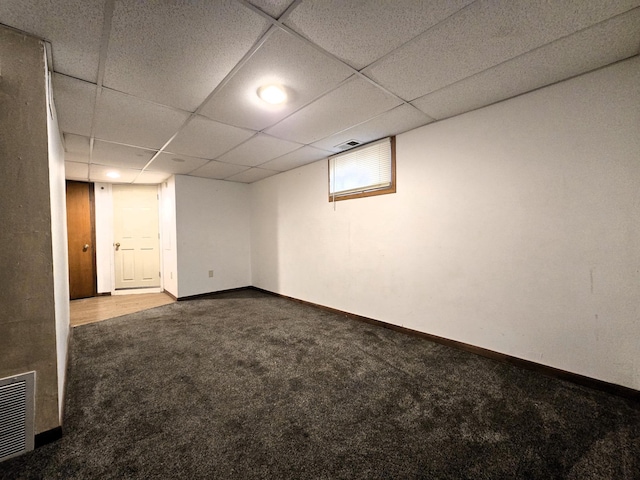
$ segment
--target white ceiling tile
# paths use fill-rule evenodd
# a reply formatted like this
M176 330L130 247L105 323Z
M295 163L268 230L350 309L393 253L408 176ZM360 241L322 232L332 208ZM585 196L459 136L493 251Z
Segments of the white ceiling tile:
M318 149L310 146L306 146L260 165L261 168L283 172L292 169L326 158L333 153L325 150Z
M210 2L116 2L109 45L104 82L105 86L164 104L190 111L194 111L267 29L269 22L237 2L224 1Z
M367 143L375 140L407 131L432 122L434 119L429 117L410 105L403 104L368 121L343 131L314 143L313 146L334 152L339 152L344 150L336 147L350 140L355 140L361 143Z
M170 152L187 155L200 158L213 159L228 151L252 136L255 132L238 128L213 121L203 117L197 116L191 120L185 128L183 128L173 141L169 144L166 150Z
M154 151L107 142L95 140L91 159L92 163L109 166L124 168L143 169L156 152Z
M164 172L151 172L145 170L139 175L133 183L138 184L143 184L156 185L161 183L168 179L173 174Z
M137 176L141 173L141 170L137 170L121 168L117 168L94 164L90 164L90 181L94 182L117 183L130 183L134 181ZM111 172L116 172L120 174L120 178L112 178L106 175Z
M163 146L186 120L190 114L142 100L135 97L104 89L100 97L96 118L95 136L100 139L137 146L157 149Z
M353 1L335 0L307 0L296 7L286 20L285 24L357 69L361 69L469 4L474 0L398 0L383 2L376 0Z
M53 74L53 94L60 131L90 136L96 95L96 86L90 83L63 75L57 74Z
M214 97L206 104L201 113L215 120L219 120L229 124L260 130L274 124L324 92L336 87L339 83L351 75L351 69L323 54L299 38L280 30L276 30L252 57ZM258 87L271 84L277 84L285 87L288 95L287 102L281 105L269 105L257 96Z
M635 2L631 0L586 2L582 0L572 0L561 2L544 2L524 0L480 0L425 33L366 70L366 74L406 100L412 100L564 36L628 10Z
M102 31L104 0L69 0L63 1L21 0L1 0L0 5L0 22L53 42L53 64L55 71L96 83L98 67L100 44Z
M227 178L226 180L243 183L252 183L277 174L281 172L259 168L251 168L247 170L240 173Z
M65 158L65 162L81 163L90 164L90 148L89 137L82 136L65 133L63 136L64 138Z
M89 159L90 149L90 141L89 137L66 133L63 135L64 139L64 143L65 155L72 154L76 155L80 158L86 158L86 161L83 161L83 163L88 163Z
M300 144L283 140L263 134L257 134L246 142L242 144L218 158L218 160L222 162L247 166L256 166L278 157L301 147Z
M191 176L216 179L224 179L230 176L234 175L243 171L248 170L248 167L230 164L214 161L210 161L210 162L198 169L190 173Z
M86 163L79 163L71 161L65 161L65 178L69 180L88 181L89 179L89 165Z
M412 102L418 108L439 119L445 118L497 102L594 69L634 55L638 52L640 41L640 8L632 11L552 43L420 98Z
M400 104L400 101L364 80L360 78L355 77L337 89L290 116L266 131L275 136L306 144L313 142L354 125L365 121Z
M146 169L146 171L152 171L167 172L173 174L187 174L199 168L208 163L208 160L189 156L167 153L160 153Z
M284 13L293 0L249 0L249 4L250 3L257 7L264 12L277 19Z

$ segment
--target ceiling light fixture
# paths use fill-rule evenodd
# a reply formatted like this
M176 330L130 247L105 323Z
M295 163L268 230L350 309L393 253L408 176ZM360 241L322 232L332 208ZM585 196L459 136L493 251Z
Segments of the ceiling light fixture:
M275 85L269 85L258 88L258 94L261 99L268 103L275 105L283 103L287 99L287 95L285 91L282 87Z
M105 174L109 177L115 179L120 177L120 174L118 172L112 171Z

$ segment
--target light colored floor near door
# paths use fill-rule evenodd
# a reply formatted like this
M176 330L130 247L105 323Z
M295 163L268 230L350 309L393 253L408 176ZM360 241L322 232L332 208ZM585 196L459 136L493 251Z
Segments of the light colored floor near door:
M101 296L90 298L70 301L70 306L71 310L70 314L72 327L104 320L164 305L173 303L175 300L165 293L150 293L146 294L119 295L109 296Z

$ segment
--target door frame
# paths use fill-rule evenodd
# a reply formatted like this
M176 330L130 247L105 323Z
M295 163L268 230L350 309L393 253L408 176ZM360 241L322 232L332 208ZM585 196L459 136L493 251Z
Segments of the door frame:
M159 293L164 291L164 265L163 242L164 234L162 216L162 198L161 185L157 185L159 198L158 205L160 220L159 224L160 236L160 287L156 289L126 290L115 290L115 276L114 239L114 229L112 183L95 182L96 228L96 244L97 266L96 274L98 278L98 295L117 295L141 293Z
M115 184L108 184L108 196L109 206L108 217L109 225L105 232L108 236L109 260L110 290L111 295L130 295L135 294L158 293L164 292L164 257L162 248L163 244L163 234L161 185L154 185L157 189L157 204L159 219L158 227L159 231L158 247L160 275L160 287L146 287L130 289L120 289L116 290L115 283L115 270L114 227L113 195L112 186ZM103 244L106 248L107 243L106 238Z

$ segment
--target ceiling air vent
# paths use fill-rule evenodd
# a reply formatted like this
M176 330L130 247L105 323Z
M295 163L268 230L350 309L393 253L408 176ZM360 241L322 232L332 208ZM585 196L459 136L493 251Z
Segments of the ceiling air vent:
M340 144L335 146L335 148L337 148L341 150L344 150L352 148L357 146L361 144L361 142L352 139Z
M30 372L21 375L0 379L0 462L34 449L34 388L35 372Z

